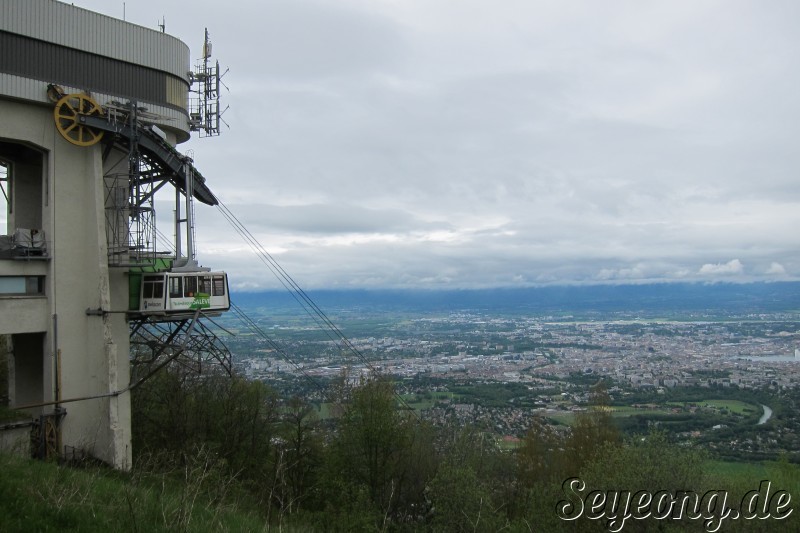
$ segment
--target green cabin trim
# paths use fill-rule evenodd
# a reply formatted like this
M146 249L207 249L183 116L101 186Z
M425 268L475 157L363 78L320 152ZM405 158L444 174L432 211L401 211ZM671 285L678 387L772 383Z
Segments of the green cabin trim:
M140 299L142 279L143 274L150 273L154 273L167 271L171 269L174 259L170 258L157 258L152 264L133 267L128 271L129 285L129 311L139 311L140 307Z

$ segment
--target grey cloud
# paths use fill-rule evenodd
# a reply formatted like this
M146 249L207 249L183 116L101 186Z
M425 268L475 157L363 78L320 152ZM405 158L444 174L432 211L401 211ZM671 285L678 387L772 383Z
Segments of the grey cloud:
M416 229L430 228L430 224L418 220L408 213L395 209L381 210L344 203L340 204L315 204L295 206L285 206L265 204L255 205L234 205L230 207L251 231L260 230L271 232L285 232L305 234L379 233L406 232Z
M742 274L744 271L744 266L739 259L734 259L726 263L713 263L715 264L708 263L703 265L699 270L699 274L704 275L721 275L725 276Z
M405 2L238 1L221 10L204 1L189 13L168 4L145 12L145 0L129 6L129 14L167 11L167 28L197 50L204 25L211 30L217 58L232 71L226 76L229 129L220 138L193 140L179 149L191 149L210 186L292 273L309 286L436 286L459 287L551 283L616 283L666 280L795 279L799 276L800 193L795 174L800 165L800 104L795 96L800 77L800 36L793 27L800 5L782 0L767 7L751 2L695 2L687 3L575 2L568 9L555 2ZM237 243L214 210L198 209L199 254L232 269L235 278L250 287L271 282L246 247Z

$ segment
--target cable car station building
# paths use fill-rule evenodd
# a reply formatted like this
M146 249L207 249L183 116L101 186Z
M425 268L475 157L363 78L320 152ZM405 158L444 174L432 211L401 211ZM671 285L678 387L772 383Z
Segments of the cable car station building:
M34 430L34 444L58 455L70 450L91 455L123 470L131 466L130 336L132 319L137 316L142 274L167 269L192 271L193 251L182 258L178 241L170 258L159 252L153 201L156 191L174 188L177 208L185 201L185 215L176 215L176 242L182 222L189 229L192 198L213 206L217 201L192 163L173 148L197 131L213 134L219 115L213 87L204 84L199 107L188 98L196 77L220 78L206 60L198 75L191 72L189 47L170 35L52 0L0 0L0 181L6 213L0 213L0 365L0 404L24 416L0 424L0 433L26 424Z

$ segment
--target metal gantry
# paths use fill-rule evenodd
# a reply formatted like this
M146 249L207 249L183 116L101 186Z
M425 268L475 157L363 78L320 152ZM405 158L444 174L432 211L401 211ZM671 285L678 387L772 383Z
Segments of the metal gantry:
M180 365L186 370L201 375L209 365L220 366L230 375L232 371L232 356L226 345L219 338L200 318L198 313L193 315L167 321L158 321L151 317L143 317L132 320L130 340L131 344L132 383L143 378L152 372L171 364Z
M193 255L193 226L191 222L194 197L209 206L219 203L189 158L181 154L167 141L163 132L151 124L158 118L133 101L123 103L114 101L102 107L86 94L64 95L58 86L50 84L48 91L56 105L54 115L57 129L66 140L75 145L87 147L103 142L103 152L106 222L109 266L128 268L139 272L159 269L159 258L175 255L173 267L191 270ZM182 365L187 370L202 373L205 367L212 364L221 366L229 375L232 371L231 354L227 347L204 322L199 312L180 316L145 316L132 311L129 315L132 371L132 384L143 380L159 369L171 364ZM156 192L169 183L176 189L176 252L162 252L157 249L157 234L154 201ZM218 93L219 85L218 67L208 67L209 43L204 53L204 79L217 85L203 83L205 132L211 134L219 123ZM186 223L187 243L187 258L181 258L179 224ZM180 218L181 195L185 200L185 221Z

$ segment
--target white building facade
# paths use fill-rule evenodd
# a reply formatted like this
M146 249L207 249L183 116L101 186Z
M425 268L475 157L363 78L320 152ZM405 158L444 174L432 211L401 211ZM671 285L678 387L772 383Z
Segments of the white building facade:
M130 155L134 149L159 170L161 179L177 184L184 178L174 172L184 164L171 161L170 146L189 139L190 125L187 97L191 84L189 48L172 36L53 0L0 0L0 178L6 204L5 231L0 223L0 283L0 358L7 366L4 403L38 421L40 416L51 419L57 453L76 449L124 470L131 465L131 431L129 314L131 259L123 256L127 247L110 237L116 219L130 217L132 211L119 208L118 197L129 198ZM108 111L133 106L147 118L148 132L156 131L164 146L149 132L148 146L140 145L138 135L119 126L126 114ZM107 122L97 127L83 125L83 114ZM199 183L195 191L212 204L213 196ZM110 194L110 175L121 194ZM85 99L65 99L65 95L85 95Z

